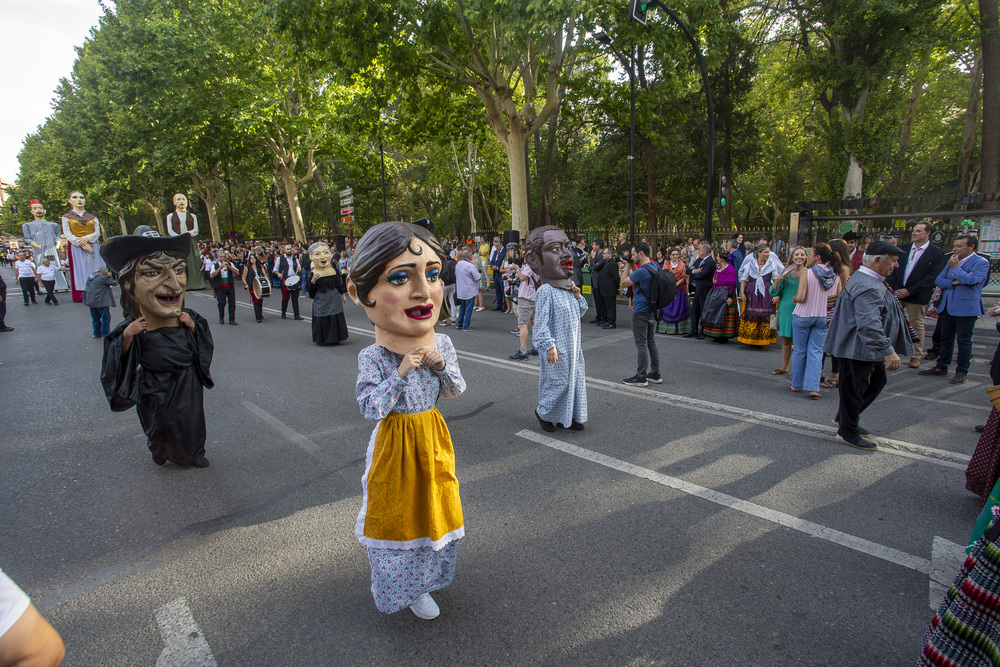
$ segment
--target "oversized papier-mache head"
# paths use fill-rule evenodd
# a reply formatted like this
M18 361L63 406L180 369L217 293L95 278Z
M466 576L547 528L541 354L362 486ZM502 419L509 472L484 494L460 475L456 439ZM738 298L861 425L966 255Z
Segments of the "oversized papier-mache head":
M354 252L347 282L348 294L355 303L362 307L376 329L376 344L398 354L404 354L415 348L435 344L435 327L443 298L443 284L440 279L446 256L439 242L425 227L403 222L384 222L371 227L359 241Z
M41 201L33 198L29 203L30 209L34 220L40 221L44 220L46 211Z
M154 230L144 225L137 228L134 234L115 237L109 240L101 249L102 256L110 269L116 273L121 287L121 302L124 313L135 318L145 317L152 326L175 326L183 308L183 300L187 282L186 259L191 244L190 233L172 237L162 237Z
M548 284L553 287L570 290L572 286L570 279L573 272L573 259L570 240L562 230L554 226L544 226L533 229L529 234L525 242L525 260L543 284Z
M321 242L317 242L308 247L308 255L312 264L313 269L325 270L331 266L332 256L332 252L328 244Z

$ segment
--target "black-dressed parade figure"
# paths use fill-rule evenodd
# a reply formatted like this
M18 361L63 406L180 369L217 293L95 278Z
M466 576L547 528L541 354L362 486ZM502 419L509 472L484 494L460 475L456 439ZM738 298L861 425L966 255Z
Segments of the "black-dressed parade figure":
M312 336L313 342L321 345L336 344L348 338L348 331L344 311L347 290L343 275L331 264L332 252L328 245L322 242L318 242L309 247L309 256L312 263L312 272L304 287L312 301Z
M136 230L136 235L114 237L102 247L102 255L109 268L116 272L122 292L120 301L127 318L106 337L101 380L112 411L125 411L135 405L154 462L160 466L169 461L180 466L206 467L210 464L205 455L206 430L203 389L215 386L209 373L214 347L208 322L196 312L182 308L187 280L186 261L191 245L190 236L161 237L149 227L143 226Z

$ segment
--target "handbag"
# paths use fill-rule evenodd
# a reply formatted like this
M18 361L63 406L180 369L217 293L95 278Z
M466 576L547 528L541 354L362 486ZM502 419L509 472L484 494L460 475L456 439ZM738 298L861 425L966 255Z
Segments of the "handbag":
M986 391L992 404L994 408L1000 411L1000 385L993 385L995 386L988 387Z
M779 328L778 317L777 313L772 313L769 318L769 325L771 330L777 331Z

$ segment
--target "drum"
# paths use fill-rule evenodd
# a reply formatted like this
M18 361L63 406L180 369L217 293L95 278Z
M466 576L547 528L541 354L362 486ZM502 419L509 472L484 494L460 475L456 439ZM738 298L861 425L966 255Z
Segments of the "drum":
M262 298L262 294L263 290L262 288L262 284L259 278L254 278L252 286L252 290L254 297L258 300Z
M285 279L284 283L286 288L290 290L299 289L299 285L301 281L300 276L296 275L292 275Z
M261 284L261 292L259 298L268 298L271 294L271 284L264 280Z

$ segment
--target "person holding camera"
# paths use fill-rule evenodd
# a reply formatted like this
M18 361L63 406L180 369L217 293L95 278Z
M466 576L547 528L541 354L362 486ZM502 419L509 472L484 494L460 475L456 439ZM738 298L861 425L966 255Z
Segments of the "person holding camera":
M217 259L213 264L209 275L210 283L215 291L218 307L220 324L226 324L224 319L227 301L228 306L229 324L237 325L235 318L236 307L235 296L235 279L236 273L235 268L231 265L228 253L223 250L219 250Z

